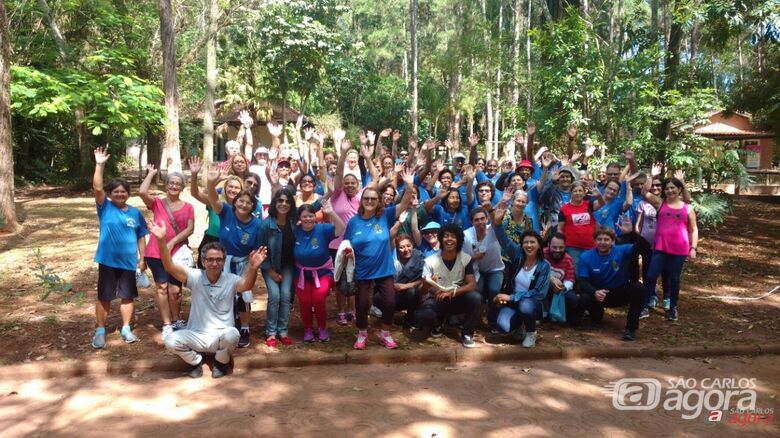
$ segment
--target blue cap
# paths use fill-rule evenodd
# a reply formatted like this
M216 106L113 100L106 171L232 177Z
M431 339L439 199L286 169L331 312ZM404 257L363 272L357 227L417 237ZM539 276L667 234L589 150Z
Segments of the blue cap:
M441 228L440 224L434 221L432 221L428 223L419 231L423 232L433 230L438 230Z

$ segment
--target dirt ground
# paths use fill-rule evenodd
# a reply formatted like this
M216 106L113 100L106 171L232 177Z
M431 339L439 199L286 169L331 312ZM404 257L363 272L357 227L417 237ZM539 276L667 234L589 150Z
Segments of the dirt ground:
M670 399L668 379L678 382L684 377L690 390L704 390L719 382L734 378L732 388L747 388L750 384L740 385L739 379L754 379L755 409L776 412L780 380L780 363L775 356L659 360L647 359L548 361L445 365L440 364L352 365L241 371L219 380L212 379L207 368L202 379L194 380L175 373L155 373L105 377L85 377L51 380L12 379L0 382L0 428L5 436L264 436L446 437L573 436L577 435L634 437L649 436L778 436L780 428L773 416L753 417L751 424L730 424L727 416L717 423L707 422L708 408L696 412L701 400L711 397L711 405L734 410L743 395L735 396L724 406L714 397L691 394L678 410L663 408ZM656 378L663 389L656 409L627 411L615 409L612 398L604 393L605 385L623 378Z
M136 331L142 341L129 346L120 341L117 328L119 324L118 307L113 309L109 319L107 349L95 351L89 346L94 324L94 305L97 270L93 260L99 230L93 202L89 193L70 193L59 187L36 187L18 192L17 201L22 210L24 230L20 235L0 236L0 251L3 263L0 267L0 364L70 359L101 358L113 361L123 361L163 354L159 331L161 321L155 306L152 289L141 290L136 305ZM780 283L780 204L738 198L732 214L717 232L702 230L698 260L686 264L679 308L680 320L674 323L664 321L662 311L653 312L650 319L643 320L635 346L684 346L751 345L777 341L777 332L780 327L780 292L760 301L722 301L703 298L707 296L755 297L764 294ZM286 351L302 349L331 352L349 351L354 340L354 328L335 325L335 298L330 297L329 325L332 341L327 344L304 345L300 342L302 332L297 303L293 306L290 325L295 345L273 349L265 347L262 338L266 296L261 278L255 290L252 346L236 354L282 354ZM562 346L623 346L618 337L625 322L625 310L609 311L602 330L577 330L546 323L540 329L539 345ZM455 329L451 328L443 338L423 340L409 335L398 326L393 333L402 349L435 348L442 345L454 345L457 341ZM511 339L479 331L476 338L480 348L517 348ZM49 281L51 292L45 300L41 299L46 290L44 282L35 276L42 269L72 285L72 291L64 292L56 281ZM205 207L189 198L196 210L196 231L190 242L196 248L206 224ZM184 319L188 313L189 301L185 294ZM137 195L129 203L142 208ZM373 337L368 349L380 348Z

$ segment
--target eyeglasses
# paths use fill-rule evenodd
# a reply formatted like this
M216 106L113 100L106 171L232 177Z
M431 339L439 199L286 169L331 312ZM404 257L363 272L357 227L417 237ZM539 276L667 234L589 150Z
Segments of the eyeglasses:
M363 201L374 202L376 202L380 199L377 197L362 197Z
M183 184L179 182L175 182L171 181L173 182L168 182L167 185L171 187L182 187L183 185Z
M279 204L291 204L291 201L287 199L283 198L279 198L281 199L277 199L276 203Z
M203 260L207 263L216 264L222 263L226 260L223 258L206 258Z
M478 192L483 193L491 192L490 191L490 189L479 189Z
M245 185L250 186L255 186L259 185L255 182L251 180L247 180L246 182L245 180Z

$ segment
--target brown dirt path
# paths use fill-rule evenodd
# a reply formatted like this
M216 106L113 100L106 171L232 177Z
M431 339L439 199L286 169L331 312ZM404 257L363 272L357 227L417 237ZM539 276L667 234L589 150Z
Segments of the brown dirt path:
M136 331L143 341L132 346L120 342L116 327L119 323L118 309L114 309L109 319L108 349L94 353L89 344L94 325L94 301L97 271L93 261L98 229L93 200L85 193L69 193L58 187L38 187L20 191L16 201L24 208L25 232L16 236L0 236L0 365L23 362L72 360L97 358L120 362L138 359L149 359L163 354L159 331L160 319L155 307L152 289L142 290L137 301ZM718 232L702 231L699 259L686 265L680 307L680 321L672 323L663 320L662 312L653 312L651 319L641 321L638 342L632 346L676 347L685 346L755 345L778 340L776 334L780 328L780 292L765 300L744 302L703 300L696 298L705 295L757 296L780 284L780 204L738 198L733 213ZM329 298L329 325L333 341L328 344L303 345L300 341L302 333L297 304L293 306L290 325L295 345L274 350L265 347L261 336L265 315L265 291L261 278L255 290L256 305L253 310L253 346L236 354L281 354L292 351L350 352L354 336L354 328L335 326L335 298ZM541 326L539 345L619 348L625 344L618 339L625 317L624 310L608 310L604 330L575 330L551 324ZM70 303L57 291L41 302L42 283L33 275L39 262L74 285ZM452 327L444 338L420 341L398 328L393 333L402 349L425 349L457 345L456 332ZM482 329L475 338L482 348L509 349L517 347L506 337L486 335ZM197 247L206 224L205 208L195 200L196 230L190 242ZM141 207L140 198L131 197L131 204ZM372 337L368 350L380 348ZM186 297L182 315L186 318L188 301ZM40 261L33 253L38 247L41 251Z
M644 359L553 361L522 363L439 365L352 365L241 371L217 381L207 374L197 381L174 373L91 378L87 377L52 380L13 380L0 382L0 428L5 436L53 435L58 436L382 436L442 437L571 436L586 434L590 436L779 436L778 422L739 426L727 423L707 424L705 412L695 419L683 420L680 411L666 411L660 407L649 411L618 411L602 390L605 384L627 377L656 378L666 387L668 378L755 378L756 407L777 409L777 395L780 390L780 364L775 356L698 359L673 359L667 361Z

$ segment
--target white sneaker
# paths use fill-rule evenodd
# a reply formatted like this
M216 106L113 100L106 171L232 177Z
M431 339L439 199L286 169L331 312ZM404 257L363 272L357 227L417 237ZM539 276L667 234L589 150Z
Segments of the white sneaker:
M537 332L533 331L535 332L527 332L525 338L522 343L522 347L527 348L533 348L535 345L536 340L537 336Z
M186 323L184 320L178 319L180 320L175 321L172 325L174 331L179 330L185 329L186 327Z
M382 311L377 307L373 305L372 305L369 310L369 315L370 315L377 318L381 318L382 316Z
M167 325L163 325L162 330L161 337L164 342L168 336L171 335L174 331L174 326L170 324L165 324Z

